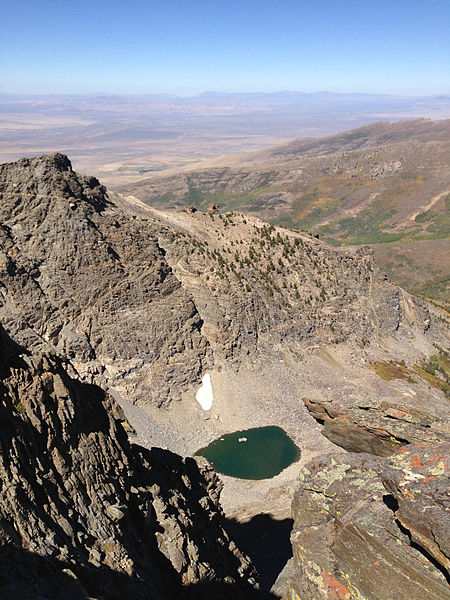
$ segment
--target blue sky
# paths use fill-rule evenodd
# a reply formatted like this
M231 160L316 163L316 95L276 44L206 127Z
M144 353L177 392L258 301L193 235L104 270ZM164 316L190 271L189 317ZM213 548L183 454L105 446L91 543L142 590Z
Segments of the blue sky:
M272 91L286 89L303 91L372 92L414 95L450 93L450 4L448 0L312 0L248 1L224 0L156 1L132 0L125 2L102 0L3 0L0 12L0 62L1 76L0 91L23 93L157 93L164 92L185 95L196 94L206 90L229 91Z

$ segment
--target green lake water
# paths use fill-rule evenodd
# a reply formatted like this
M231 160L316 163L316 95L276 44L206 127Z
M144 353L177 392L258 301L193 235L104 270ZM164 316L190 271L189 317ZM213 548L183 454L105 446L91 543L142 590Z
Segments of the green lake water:
M274 477L300 457L300 451L282 428L275 426L268 427L256 428L224 435L196 453L206 458L214 467L217 472L242 479L265 479Z

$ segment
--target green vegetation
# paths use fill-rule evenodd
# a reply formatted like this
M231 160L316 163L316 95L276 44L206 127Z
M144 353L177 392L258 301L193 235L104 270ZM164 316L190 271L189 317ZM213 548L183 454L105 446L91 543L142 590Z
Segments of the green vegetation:
M22 415L25 415L26 413L26 409L22 402L19 400L15 407L17 411L18 412Z
M445 201L445 208L442 213L432 210L420 213L415 219L416 227L407 231L396 232L382 231L388 222L397 211L394 207L389 208L386 200L380 200L374 203L371 209L362 212L356 217L342 219L335 225L329 225L319 228L320 233L334 237L326 240L336 245L336 241L343 245L383 243L446 238L450 236L450 194ZM422 225L426 225L425 230Z
M411 280L403 281L399 282L400 285L412 293L423 297L427 299L442 301L448 306L448 290L450 283L450 277L446 276L441 278L436 279L432 278L422 284L416 283Z
M435 388L441 390L446 396L450 398L450 365L449 352L439 348L439 354L430 356L429 361L423 361L419 364L414 366L415 371L419 375Z
M343 199L328 198L324 198L314 205L308 213L306 217L301 221L302 227L311 227L319 222L327 216L333 213L335 210L341 203Z
M430 211L428 211L420 213L415 217L415 221L418 223L422 223L432 221L438 214L437 212L428 210Z
M404 364L393 361L377 361L371 365L375 370L376 373L383 379L389 381L393 379L402 379L407 380L414 371L407 368Z
M445 208L443 213L438 213L434 211L427 211L416 217L416 221L422 214L424 219L431 224L426 227L427 234L432 234L428 237L439 238L447 238L450 234L450 193L445 200Z
M175 196L173 192L166 192L166 193L152 197L152 203L165 205L169 205L175 200Z
M450 365L449 352L439 348L439 354L430 356L428 360L419 363L410 368L405 365L404 361L399 362L393 361L377 361L371 365L382 379L389 381L393 379L401 379L405 380L409 383L418 383L412 376L413 374L417 375L427 382L433 387L443 392L446 396L450 398Z
M343 219L338 222L338 229L334 230L338 233L341 244L357 244L398 241L404 237L404 233L395 234L391 233L385 233L380 231L382 227L397 211L393 208L385 208L382 203L377 203L372 209L362 212L356 217Z
M258 197L264 194L275 193L278 191L266 185L263 183L251 189L241 189L212 188L208 190L203 190L189 183L188 191L185 202L186 206L194 206L199 210L205 212L208 207L212 204L217 204L220 206L226 206L228 211L245 210L249 212L259 210L259 202Z
M140 167L125 166L123 167L119 167L116 171L119 173L132 173L145 174L151 172L157 172L162 171L165 169L161 167L160 168Z

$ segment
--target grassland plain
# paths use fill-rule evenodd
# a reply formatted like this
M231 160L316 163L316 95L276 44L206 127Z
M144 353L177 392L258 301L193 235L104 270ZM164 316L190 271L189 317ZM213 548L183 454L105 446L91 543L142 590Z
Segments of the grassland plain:
M158 170L170 171L228 155L265 149L298 137L327 135L366 124L380 118L400 120L421 116L436 119L446 118L449 113L450 98L446 96L420 98L362 94L277 92L272 94L202 94L196 97L180 97L168 95L135 96L99 94L94 95L36 96L0 94L0 163L45 152L63 152L69 154L76 169L96 175L108 188L140 181Z

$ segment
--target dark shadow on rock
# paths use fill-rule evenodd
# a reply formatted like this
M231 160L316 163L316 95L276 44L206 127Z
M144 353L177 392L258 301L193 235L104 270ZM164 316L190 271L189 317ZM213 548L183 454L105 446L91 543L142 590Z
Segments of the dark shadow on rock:
M230 538L234 540L238 547L249 556L258 573L261 593L261 597L268 600L278 598L278 596L271 593L270 590L287 562L292 556L292 547L290 541L290 535L294 521L289 518L278 520L268 513L260 513L247 522L239 522L234 519L228 519L225 526Z
M10 545L0 547L0 599L13 600L177 600L258 600L259 596L256 591L250 589L250 594L244 593L233 585L222 582L202 582L187 586L182 586L176 574L168 575L168 580L172 579L172 585L162 592L151 585L152 573L147 574L147 582L137 577L130 577L125 574L116 572L106 566L95 567L91 565L81 564L75 565L47 557L44 557ZM157 579L162 573L155 573Z
M192 541L196 549L195 562L212 565L216 580L225 581L231 577L237 581L234 591L229 597L235 599L240 598L239 588L245 598L256 598L253 587L245 580L255 575L253 567L242 560L241 554L229 546L231 540L223 539L227 524L212 497L218 494L220 488L215 489L211 481L208 497L205 489L204 476L193 457L183 458L169 451L159 448L148 450L138 446L133 446L140 484L150 489L154 486L158 486L158 498L165 505L164 516L166 522L170 519L174 522L178 522L186 534L186 538ZM184 497L189 499L189 503L173 505L172 497L174 488ZM197 595L189 596L189 590L192 586L184 588L182 597L195 599L200 596L199 588L204 589L206 583L194 585ZM211 585L210 598L221 598L219 593L223 586L213 581ZM182 522L186 517L193 518L195 515L195 523L187 532ZM241 573L241 580L237 579Z
M70 377L59 359L49 354L19 356L20 349L0 325L0 409L1 491L9 490L0 504L0 600L68 600L75 598L102 600L158 600L189 599L245 600L256 597L254 568L228 538L223 528L223 516L218 504L220 489L219 480L209 467L199 468L194 458L183 458L164 450L130 447L126 432L118 423L123 415L110 396L98 387ZM66 485L71 473L75 483Z
M26 367L26 364L20 356L22 354L30 354L25 349L14 341L12 339L0 323L0 377L5 377L9 371L10 367L18 368L22 368Z

